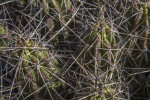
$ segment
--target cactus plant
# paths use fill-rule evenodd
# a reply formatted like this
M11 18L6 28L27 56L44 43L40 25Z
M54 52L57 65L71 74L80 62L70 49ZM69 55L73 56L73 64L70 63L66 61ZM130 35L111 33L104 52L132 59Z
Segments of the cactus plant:
M33 42L31 40L27 40L26 42L25 40L26 46L23 48L30 48L24 50L18 51L18 55L17 56L22 58L22 65L19 72L18 79L23 81L26 83L20 83L20 88L26 96L30 95L29 90L30 92L35 92L35 93L33 97L31 98L34 99L41 98L46 99L50 98L49 94L50 92L48 91L52 91L51 88L51 87L56 89L64 85L63 84L59 79L54 79L57 75L55 76L53 76L59 72L59 67L58 69L59 63L55 57L46 50L34 50L32 46L35 46ZM36 91L42 87L45 86L47 91L47 94L45 91L45 95L44 97L40 94L43 94L44 91L37 93L35 91ZM37 47L39 47L38 45ZM25 77L27 78L24 78Z
M111 100L126 99L141 100L150 98L149 75L150 57L149 47L150 39L149 31L150 15L150 4L149 0L17 0L13 1L3 1L0 5L0 73L1 79L0 81L1 99L16 100L34 100L77 100Z
M110 87L106 85L106 87L98 87L100 84L99 80L100 80L105 84L106 84L110 81L108 80L117 80L117 76L116 69L112 69L116 62L115 62L117 58L116 57L117 50L113 50L116 45L116 42L115 33L111 32L113 27L112 28L106 24L104 17L105 11L105 6L101 14L101 19L94 25L89 29L84 39L84 40L87 45L83 46L80 46L80 47L79 56L81 63L86 70L91 69L92 72L90 73L95 73L95 75L93 76L97 77L101 75L101 74L106 72L108 74L103 74L107 76L107 80L100 79L98 78L93 84L93 85L96 84L95 91L96 89L96 93L95 96L89 97L93 100L95 99L100 100L112 98L113 95L115 95L115 92L117 87L110 86ZM117 97L119 97L120 94L118 93ZM102 72L98 71L101 70ZM106 71L110 70L109 71L109 72ZM82 51L82 54L80 54L81 53ZM116 93L117 95L117 92Z

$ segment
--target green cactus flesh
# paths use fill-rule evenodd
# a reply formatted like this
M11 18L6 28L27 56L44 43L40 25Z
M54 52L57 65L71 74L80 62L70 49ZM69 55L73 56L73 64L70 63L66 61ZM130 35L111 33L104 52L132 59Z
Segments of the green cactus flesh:
M30 49L26 49L22 51L21 55L20 56L20 52L18 56L20 57L22 55L23 62L21 68L23 70L23 74L21 72L20 74L21 76L17 77L25 81L25 80L20 77L24 77L22 75L27 77L28 80L29 78L29 83L26 83L20 84L20 87L24 88L24 93L30 95L26 92L32 91L30 93L35 91L39 89L39 88L43 86L48 82L52 85L47 86L50 92L52 86L55 90L56 89L61 86L62 86L62 82L54 76L53 75L58 73L59 71L58 64L59 66L59 64L56 58L49 54L49 52L45 50L36 50ZM27 47L32 47L32 42L28 40L27 43ZM34 98L34 97L35 96L31 97Z

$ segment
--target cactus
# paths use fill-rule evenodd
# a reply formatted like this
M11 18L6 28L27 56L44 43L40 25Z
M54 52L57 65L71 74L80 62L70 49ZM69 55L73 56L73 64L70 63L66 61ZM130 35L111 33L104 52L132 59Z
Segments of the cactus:
M149 75L150 57L149 47L150 41L149 29L150 19L150 4L149 0L28 0L8 1L4 0L0 5L0 55L0 73L1 79L0 81L1 99L16 100L57 100L78 100L104 100L133 99L138 100L150 98Z
M87 68L87 66L93 71L96 75L97 76L101 75L102 73L97 70L101 70L104 72L108 73L108 76L106 73L105 75L109 77L106 79L108 80L103 80L101 79L104 84L107 84L109 80L117 80L117 76L116 69L111 69L113 65L115 65L116 62L115 62L117 55L116 57L117 50L112 50L110 49L114 49L115 45L116 47L116 42L115 33L111 32L112 28L109 27L111 26L106 25L105 18L104 20L105 7L101 15L101 20L99 20L97 24L96 24L88 30L87 34L84 39L85 43L87 44L85 47L83 46L80 47L79 54L81 60L81 65L83 62L83 67ZM105 87L94 87L96 91L96 95L91 97L90 96L90 100L96 100L94 99L101 100L111 98L112 95L119 94L115 97L119 97L120 94L118 93L116 92L115 94L115 89L116 87L107 86ZM98 84L95 86L99 86L100 84L99 82L95 80L95 84ZM108 72L107 71L107 70L111 70ZM83 52L81 55L80 54L82 52ZM100 60L103 59L105 60ZM85 69L87 70L89 69Z
M47 50L36 50L30 49L30 47L32 47L34 43L35 42L31 42L31 40L27 40L26 43L27 45L24 47L29 48L29 49L22 50L22 52L19 51L17 56L20 57L22 56L23 62L22 60L22 65L20 70L23 70L23 73L19 73L18 79L21 80L19 79L23 80L25 83L21 83L20 85L21 91L23 88L23 91L27 96L31 94L30 93L28 94L29 90L31 92L34 92L39 89L43 86L47 87L47 89L50 89L46 91L51 91L51 87L55 88L56 89L62 86L64 84L58 79L53 79L56 78L53 74L57 74L59 71L59 67L58 69L59 63L56 58L51 55ZM41 98L48 98L50 94L49 94L45 92L45 97L44 97L40 94L44 94L41 92L39 93L35 93L35 94L32 98L32 99ZM46 85L47 83L47 82L51 81L50 84L52 85ZM23 76L27 77L27 80L26 79L24 80L23 77ZM28 79L29 83L26 83L26 82ZM38 45L37 47L39 47ZM30 97L29 99L31 99ZM43 97L40 97L41 96Z
M143 97L148 98L147 92L146 91L142 91L146 85L144 85L146 81L145 82L144 76L145 78L146 73L142 75L143 74L139 74L131 75L134 73L138 73L142 71L137 69L143 68L149 66L148 59L149 51L148 53L149 48L149 44L148 46L149 40L149 33L148 29L149 25L149 6L149 2L146 2L142 3L138 1L135 2L132 10L129 10L129 13L131 14L135 13L137 10L138 12L138 14L135 14L138 16L133 16L133 17L129 19L129 21L131 24L132 25L128 25L130 34L131 34L136 37L131 38L130 36L126 36L124 37L132 40L127 43L126 47L129 48L128 53L130 53L131 58L128 58L130 59L126 61L125 66L127 66L129 69L132 68L136 70L127 70L127 75L125 76L129 76L127 78L128 82L130 82L130 87L132 87L131 92L136 91L134 95L138 97L138 93L141 95L141 99ZM138 91L138 89L140 86L140 90ZM130 12L134 12L133 13L130 13ZM129 49L132 48L131 50ZM148 89L147 91L149 91ZM143 92L140 92L141 91ZM133 97L134 99L134 96Z
M0 41L0 45L2 48L4 43L3 42L3 38L5 38L7 34L6 35L6 31L0 24L0 34L1 38Z

